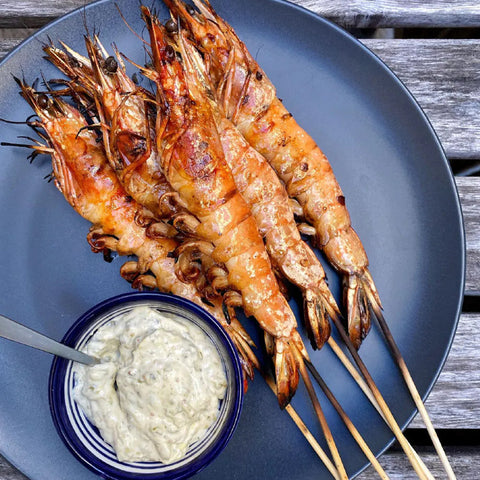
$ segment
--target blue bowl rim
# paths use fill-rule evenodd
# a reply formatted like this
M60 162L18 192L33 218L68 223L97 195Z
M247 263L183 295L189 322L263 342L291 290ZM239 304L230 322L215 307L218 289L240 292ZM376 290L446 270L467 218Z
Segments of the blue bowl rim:
M234 381L237 387L234 401L233 414L224 430L217 441L198 458L182 467L162 473L146 473L140 477L138 473L128 473L111 467L100 462L91 463L78 451L76 446L70 437L70 433L67 428L70 424L62 414L61 407L64 389L62 379L70 361L60 357L54 357L51 368L48 382L49 404L54 425L60 437L68 449L82 464L95 473L105 478L128 480L143 478L151 480L170 480L187 478L201 471L215 459L225 447L232 436L238 424L243 404L243 375L239 356L232 341L218 321L208 312L189 300L175 295L158 292L129 292L109 298L95 305L82 315L75 322L67 331L61 342L68 346L73 347L78 336L93 319L111 309L125 303L149 300L168 304L183 308L194 314L213 328L216 334L227 350L232 361L234 374ZM87 455L93 459L94 455Z

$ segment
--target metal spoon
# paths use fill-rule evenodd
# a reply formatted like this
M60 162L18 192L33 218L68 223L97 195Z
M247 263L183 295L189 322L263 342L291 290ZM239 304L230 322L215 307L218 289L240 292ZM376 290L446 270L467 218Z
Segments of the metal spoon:
M0 337L2 337L58 356L87 365L93 365L99 363L101 360L69 347L22 325L0 314Z

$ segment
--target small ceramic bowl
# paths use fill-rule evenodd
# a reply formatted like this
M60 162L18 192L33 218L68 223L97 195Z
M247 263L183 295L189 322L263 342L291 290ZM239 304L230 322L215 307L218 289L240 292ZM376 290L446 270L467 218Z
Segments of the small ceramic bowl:
M225 397L221 402L217 420L209 429L204 438L191 445L185 457L175 463L165 464L158 462L120 462L111 446L104 441L95 426L91 424L73 398L72 394L75 380L72 368L73 362L58 357L54 359L50 373L49 388L50 407L55 426L60 436L70 451L89 469L105 478L124 480L164 480L188 478L201 470L218 456L231 437L237 425L242 407L243 393L241 365L237 353L230 339L216 320L203 309L191 302L179 297L158 293L129 293L109 299L97 305L84 314L69 330L62 341L66 345L77 348L82 348L99 328L114 317L137 306L149 306L162 311L178 315L200 327L214 344L221 358L227 378L227 389Z

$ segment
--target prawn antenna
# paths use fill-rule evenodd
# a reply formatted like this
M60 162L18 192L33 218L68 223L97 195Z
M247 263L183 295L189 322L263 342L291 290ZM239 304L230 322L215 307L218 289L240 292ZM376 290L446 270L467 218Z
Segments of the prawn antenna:
M115 6L121 18L129 30L144 44L150 48L150 44L132 28L124 16L118 4L115 1ZM139 2L141 7L141 2Z
M87 21L86 10L86 6L84 3L83 12L83 20L84 26L88 36L90 36L90 34ZM94 30L95 32L95 27Z
M0 142L0 146L13 147L17 147L26 148L34 150L26 157L30 164L33 162L38 155L43 154L51 155L54 151L53 149L41 144L37 141L33 139L30 140L35 141L36 145L18 143L10 142ZM24 138L31 139L28 137L18 137L20 138Z
M75 138L77 139L80 134L82 133L82 131L88 130L92 130L97 131L97 133L101 133L104 127L105 128L109 129L109 127L101 123L94 123L96 124L91 124L81 127L77 133ZM100 132L98 132L98 128L99 130L100 128Z
M2 118L0 118L0 122L17 125L28 125L30 126L32 124L31 119L37 117L37 115L36 114L32 114L34 115L30 115L25 121L15 121Z

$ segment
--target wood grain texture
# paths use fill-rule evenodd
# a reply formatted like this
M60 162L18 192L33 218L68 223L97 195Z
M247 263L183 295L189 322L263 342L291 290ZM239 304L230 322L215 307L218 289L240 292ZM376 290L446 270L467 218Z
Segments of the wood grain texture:
M480 26L480 3L476 0L343 0L293 0L292 3L296 3L325 17L344 27L355 28L395 27L453 27Z
M478 347L480 340L480 314L463 314L460 319L453 345L443 369L432 391L425 404L430 416L435 427L441 429L459 429L463 428L480 429L480 371L477 367L480 363L480 351ZM416 428L424 428L421 417L417 415L409 427Z
M40 27L60 16L65 14L75 9L91 3L94 0L64 0L60 1L50 0L2 0L0 7L0 28L31 28Z
M0 455L0 480L28 480L28 478L20 472L14 467L5 459Z
M365 40L364 44L380 57L406 85L422 107L432 123L449 158L480 158L480 40L400 40Z
M467 255L466 276L466 281L465 290L467 294L474 295L480 295L480 178L476 177L457 177L456 180L460 197L464 219L466 236Z
M377 0L293 0L292 2L311 10L343 26L357 28L426 26L431 27L480 26L480 3L474 0ZM58 2L51 0L3 0L0 13L0 27L39 27L59 16L91 2L93 0L65 0Z
M25 39L36 31L36 29L30 29L27 28L23 29L0 29L0 60Z
M480 447L458 449L458 448L447 447L446 452L458 480L474 480L479 478L478 473L480 469ZM396 451L389 451L380 457L380 462L391 480L419 480L403 453ZM423 449L418 449L419 454L435 478L445 480L446 476L436 455L431 451ZM377 479L378 477L373 468L369 466L361 475L357 476L355 480L368 480Z

